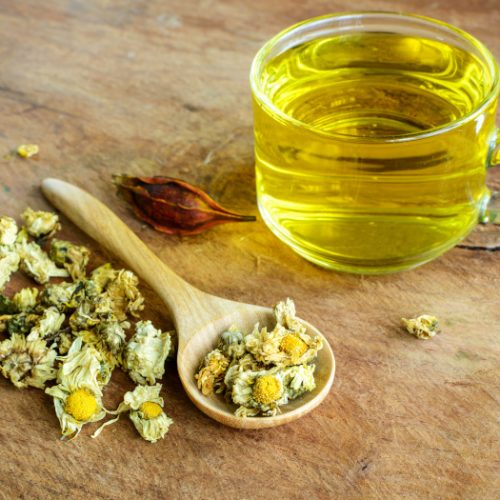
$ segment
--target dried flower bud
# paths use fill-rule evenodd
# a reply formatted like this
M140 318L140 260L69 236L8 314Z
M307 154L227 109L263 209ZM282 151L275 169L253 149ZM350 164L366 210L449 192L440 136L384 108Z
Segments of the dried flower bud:
M124 175L114 175L113 179L118 191L131 206L138 217L152 226L157 230L171 235L191 235L200 233L216 225L229 222L254 221L255 217L236 214L223 208L203 191L181 180L167 177L131 177Z

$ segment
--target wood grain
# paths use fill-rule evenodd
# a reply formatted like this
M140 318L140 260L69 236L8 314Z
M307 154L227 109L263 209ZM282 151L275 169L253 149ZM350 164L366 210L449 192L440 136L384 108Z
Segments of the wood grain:
M499 441L498 418L500 303L500 252L457 248L436 261L413 271L384 277L360 277L329 272L309 264L275 239L262 223L228 225L191 238L168 238L141 224L115 196L110 180L111 173L177 176L202 187L225 206L239 212L256 214L253 167L251 107L247 80L250 61L262 43L279 30L299 20L333 11L352 10L353 4L344 0L221 1L209 0L55 0L51 2L0 0L0 159L0 199L3 214L18 215L25 207L50 208L38 189L42 179L52 175L83 186L119 214L153 251L182 277L205 292L243 302L270 306L288 294L297 301L299 315L319 328L332 343L338 360L335 390L314 413L286 426L262 431L240 431L224 427L197 410L183 390L174 366L169 366L164 381L165 409L176 420L165 440L154 445L142 441L126 419L104 431L98 440L89 439L91 428L71 443L61 443L51 400L35 389L21 392L0 379L1 412L0 417L0 497L11 498L258 498L498 498ZM498 0L358 0L355 9L405 10L439 18L475 34L500 58ZM424 312L441 317L445 333L426 343L402 334L398 318ZM94 253L93 266L113 258L63 217L63 236L88 245ZM172 327L160 299L146 287L147 315L163 328ZM112 407L132 385L119 371L106 392L105 402ZM39 143L41 152L37 159L4 158L4 154L25 141ZM499 228L481 228L471 238L500 244ZM8 291L27 284L22 277L15 277ZM498 175L493 172L492 183L500 186Z

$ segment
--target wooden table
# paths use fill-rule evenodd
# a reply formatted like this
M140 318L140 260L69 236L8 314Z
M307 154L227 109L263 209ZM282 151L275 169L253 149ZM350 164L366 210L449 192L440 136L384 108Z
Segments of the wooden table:
M187 399L171 364L163 383L168 413L176 420L165 440L153 445L141 440L127 419L108 429L95 441L87 428L75 442L58 441L59 429L50 398L34 388L23 392L0 379L0 497L5 498L402 498L499 498L499 450L498 410L500 307L500 253L458 247L436 261L414 271L383 277L360 277L325 271L306 262L277 240L261 223L222 226L197 237L164 237L138 222L116 197L110 183L110 173L177 176L200 185L227 207L256 215L252 142L252 118L247 77L251 59L261 44L279 30L304 18L354 7L348 0L219 1L197 0L0 0L0 157L21 143L38 142L41 151L37 159L8 158L0 160L0 212L16 216L27 206L49 208L39 192L40 180L53 175L85 187L119 214L161 258L187 280L205 291L241 301L272 305L287 294L297 299L299 314L325 332L334 347L338 365L335 386L326 401L309 416L287 426L265 431L239 431L223 427L200 413ZM406 1L359 0L355 8L414 11L453 23L481 38L500 59L500 10L498 0L416 0ZM444 319L444 333L430 342L419 341L400 332L399 317L429 311ZM64 218L64 237L87 244L94 251L93 265L112 259ZM106 402L112 407L132 385L124 375L117 372L106 393ZM145 314L165 329L171 324L154 295L145 288L149 305ZM500 240L500 230L477 229L474 238ZM28 283L17 277L7 291Z

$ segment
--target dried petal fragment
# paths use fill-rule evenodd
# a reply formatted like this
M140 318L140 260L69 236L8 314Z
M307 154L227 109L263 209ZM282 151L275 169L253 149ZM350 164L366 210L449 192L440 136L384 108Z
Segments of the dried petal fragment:
M9 246L15 243L18 231L17 224L15 220L10 217L6 216L2 216L0 219L0 245L5 245Z
M229 365L229 360L219 349L215 349L206 355L202 362L198 372L195 376L197 382L197 386L204 395L210 395L219 388L224 378L227 369Z
M17 147L17 153L20 157L25 158L29 158L39 153L39 149L38 145L34 144L24 144Z
M113 179L118 191L132 207L137 216L158 230L167 234L184 235L191 235L200 233L216 225L229 222L254 221L255 216L245 216L231 212L223 208L204 192L200 189L178 179L158 176L154 177L131 177L124 175L114 175Z
M8 282L9 282L11 274L17 271L19 267L20 258L17 252L7 247L0 247L0 289L1 291Z

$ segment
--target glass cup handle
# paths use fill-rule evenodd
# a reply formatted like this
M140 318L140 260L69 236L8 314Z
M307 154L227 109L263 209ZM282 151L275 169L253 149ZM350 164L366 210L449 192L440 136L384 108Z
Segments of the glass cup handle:
M492 190L486 198L483 205L479 219L480 223L500 224L500 191L496 191ZM487 163L487 168L500 167L500 129L497 129L493 138Z

